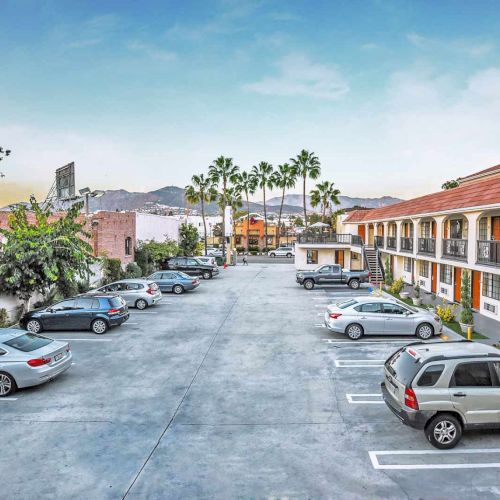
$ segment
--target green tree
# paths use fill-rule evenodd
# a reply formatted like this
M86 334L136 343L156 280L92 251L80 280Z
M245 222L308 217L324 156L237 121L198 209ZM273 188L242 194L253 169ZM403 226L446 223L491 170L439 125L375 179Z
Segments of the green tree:
M296 216L293 223L294 225L294 227L302 227L304 226L304 222L302 218L300 216Z
M264 222L265 234L265 247L268 248L268 229L267 218L266 195L266 188L272 189L273 185L273 181L272 177L273 173L273 169L272 165L266 162L262 161L257 165L252 167L252 174L256 177L257 181L257 185L262 189L263 193Z
M187 223L181 224L179 232L180 238L179 248L181 253L186 256L193 256L196 252L199 240L199 234L195 226L191 224Z
M209 166L209 176L215 186L216 184L221 190L219 204L220 208L222 204L222 225L223 247L223 254L225 249L225 208L227 196L227 191L229 184L237 179L237 175L239 171L239 167L233 163L233 159L228 157L220 156Z
M462 308L460 316L460 320L462 324L472 325L474 321L472 307L471 280L471 276L470 272L464 270L462 273L461 290L461 304Z
M116 258L110 258L106 256L102 256L101 260L103 275L102 283L103 285L117 281L121 280L126 276L122 268L120 259Z
M142 275L147 276L158 269L163 261L169 257L176 256L179 254L179 248L176 242L172 240L167 240L163 242L158 242L154 241L140 241L137 246L136 251L136 261L142 270Z
M245 171L241 171L243 172L238 173L235 179L235 188L240 192L244 194L245 196L247 207L247 229L246 250L248 253L249 249L249 237L250 213L249 196L254 194L256 190L257 186L257 179L253 173Z
M90 273L90 266L95 260L92 247L88 242L90 235L85 228L85 223L80 214L83 204L79 203L72 206L62 217L54 219L50 206L43 208L37 203L36 198L30 197L30 205L34 218L34 223L30 222L27 208L22 205L15 208L9 216L7 229L0 229L0 234L6 239L0 246L0 279L3 291L15 295L25 302L25 308L29 309L31 296L35 293L45 294L51 286L58 285L64 290L80 279L87 279Z
M233 236L235 233L235 224L236 218L235 214L240 210L243 204L241 193L238 189L237 184L233 187L228 187L226 190L226 195L224 200L221 196L218 201L220 209L224 206L230 206L232 211L233 217L233 225L232 230Z
M205 177L203 173L199 175L193 175L191 180L192 184L185 187L185 196L189 203L194 204L200 204L204 230L204 253L207 254L207 231L205 215L205 203L209 203L215 201L217 197L217 192L213 184L213 180L209 177Z
M283 163L285 164L278 165L277 169L273 172L272 177L272 184L282 190L282 194L279 213L278 222L277 241L276 246L279 247L280 243L281 221L285 195L287 189L291 189L295 186L297 177L295 171L288 163Z
M321 217L320 215L316 213L312 213L307 216L308 225L311 225L321 221Z
M321 173L320 163L318 157L312 152L303 149L297 156L296 158L291 158L290 160L296 176L301 177L303 181L303 197L304 219L306 222L306 230L307 228L307 216L306 193L306 182L308 178L317 179Z
M321 210L322 214L321 220L325 223L326 214L326 210L332 208L332 205L336 205L340 204L338 197L340 191L334 187L334 183L329 181L324 181L317 184L314 189L310 191L311 199L311 205L314 207L321 206Z
M330 218L331 218L331 225L334 231L337 231L337 225L338 217L341 215L345 214L345 210L343 209L339 209L334 211L333 211Z
M455 188L459 186L459 184L458 180L451 180L444 182L441 186L443 190L447 190Z

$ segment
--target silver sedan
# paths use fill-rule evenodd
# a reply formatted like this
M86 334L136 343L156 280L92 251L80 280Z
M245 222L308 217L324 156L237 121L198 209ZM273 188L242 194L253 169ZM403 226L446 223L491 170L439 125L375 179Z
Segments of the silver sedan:
M52 379L67 370L72 364L72 356L69 344L66 342L58 341L42 336L16 329L0 329L0 397L6 397L12 395L18 388L22 388L39 385Z
M97 292L108 293L113 293L123 298L129 307L134 307L140 310L144 309L157 303L162 300L162 295L159 286L153 281L149 279L124 279L101 287L96 290Z
M358 340L364 335L414 335L422 340L428 340L433 336L442 333L442 322L438 316L425 310L411 307L395 299L382 297L362 296L347 300L328 306L324 317L325 325L331 332L344 333L352 340Z

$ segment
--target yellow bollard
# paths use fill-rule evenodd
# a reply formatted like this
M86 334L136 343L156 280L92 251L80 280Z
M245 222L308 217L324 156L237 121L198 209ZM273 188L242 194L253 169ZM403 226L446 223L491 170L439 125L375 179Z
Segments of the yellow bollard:
M467 333L467 338L468 340L472 340L473 334L473 328L470 326L468 326Z

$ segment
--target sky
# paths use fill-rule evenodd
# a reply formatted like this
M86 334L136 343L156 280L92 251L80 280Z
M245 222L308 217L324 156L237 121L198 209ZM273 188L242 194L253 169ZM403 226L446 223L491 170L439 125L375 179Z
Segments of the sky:
M245 169L263 160L278 165L305 148L316 153L322 163L322 178L334 181L344 195L373 197L387 195L406 198L439 190L443 181L500 164L500 3L495 0L416 0L252 0L0 0L0 146L11 148L11 156L0 162L0 205L26 199L32 192L42 199L52 184L56 167L75 161L77 188L149 191L168 185L186 186L192 175L202 173L220 155L233 157L236 164Z

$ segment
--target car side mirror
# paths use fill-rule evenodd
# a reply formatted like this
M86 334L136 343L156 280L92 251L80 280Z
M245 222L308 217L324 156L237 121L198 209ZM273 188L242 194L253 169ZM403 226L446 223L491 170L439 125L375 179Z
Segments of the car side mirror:
M408 316L412 313L409 311L405 311L404 315L407 316Z
M48 307L47 312L52 313L54 312L54 309L53 308L49 308Z

